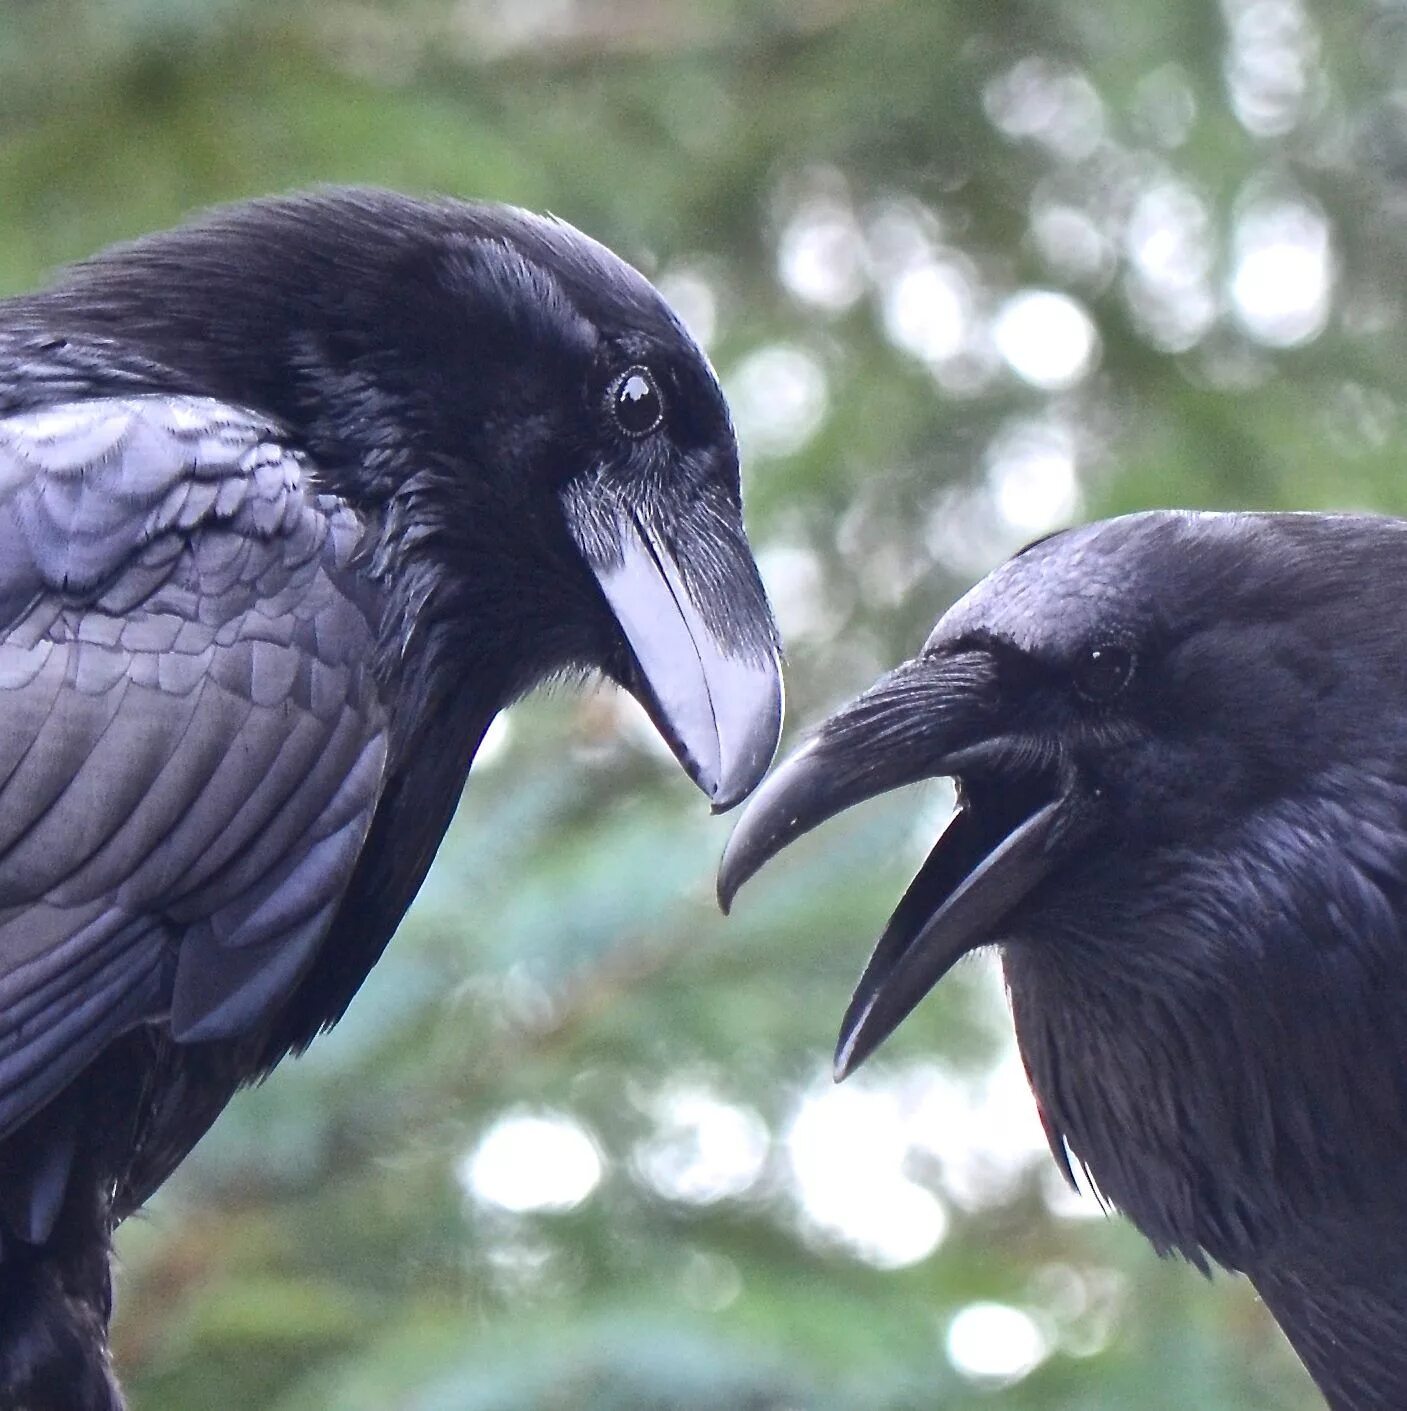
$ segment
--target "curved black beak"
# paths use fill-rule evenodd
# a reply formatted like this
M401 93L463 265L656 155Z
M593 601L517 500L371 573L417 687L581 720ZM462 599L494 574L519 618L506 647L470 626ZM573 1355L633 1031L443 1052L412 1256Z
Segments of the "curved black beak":
M842 1024L835 1062L837 1080L848 1075L883 1042L961 956L1000 937L1002 922L1090 832L1092 812L1074 784L1038 768L1006 785L985 776L980 791L964 789L957 812L891 917L862 975ZM787 844L845 808L906 783L987 768L1002 739L996 715L995 665L982 651L938 652L903 665L824 723L814 737L768 779L744 812L723 854L718 883L720 903L726 912L741 885Z
M780 736L783 700L777 632L738 514L731 510L696 517L685 511L672 517L619 506L607 515L596 502L586 511L580 499L567 499L567 523L618 624L631 653L634 668L623 682L640 701L692 780L710 797L715 812L726 811L751 793L770 765Z
M949 653L940 660L923 656L900 665L822 723L810 738L765 781L739 819L721 859L717 885L720 907L727 913L740 887L788 844L849 807L904 785L957 772L963 751L981 743L991 731L989 702L994 692L995 667L986 652Z
M1060 797L1038 808L952 886L953 863L979 850L972 814L961 808L902 898L866 965L843 1019L835 1057L835 1079L842 1080L876 1050L963 955L993 939L1000 922L1052 870L1059 858L1051 844L1067 800Z

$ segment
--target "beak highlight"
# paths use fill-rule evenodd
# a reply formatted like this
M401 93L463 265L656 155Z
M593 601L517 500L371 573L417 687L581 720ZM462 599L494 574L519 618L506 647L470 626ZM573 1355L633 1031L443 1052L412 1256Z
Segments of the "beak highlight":
M675 549L631 512L615 523L610 554L583 552L632 652L636 670L628 684L692 779L711 799L715 813L727 810L751 793L770 765L780 736L783 706L782 682L774 629L755 567L739 529L736 543L716 540L681 523ZM743 605L718 624L703 609L680 561L697 544L699 556L716 571L709 575L712 593Z

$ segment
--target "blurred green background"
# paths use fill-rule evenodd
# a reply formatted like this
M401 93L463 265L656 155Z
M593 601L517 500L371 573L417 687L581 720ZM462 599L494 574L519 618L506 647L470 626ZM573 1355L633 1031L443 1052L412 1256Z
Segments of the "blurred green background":
M0 285L25 289L56 263L229 197L345 179L498 198L559 212L637 262L660 283L709 348L736 408L752 532L790 646L791 736L915 647L953 595L1025 540L1075 518L1161 504L1407 507L1398 426L1407 386L1402 300L1407 201L1407 7L1387 0L771 0L7 0L0 12ZM746 890L728 923L714 911L711 872L725 833L621 696L560 694L527 702L495 733L420 902L339 1030L237 1103L143 1217L122 1230L117 1351L136 1411L567 1411L925 1411L929 1408L1308 1408L1318 1403L1246 1287L1158 1261L1127 1227L1058 1187L1019 1071L993 966L969 962L854 1082L832 1090L826 1073L838 1018L869 944L946 812L941 785L873 803L798 846Z

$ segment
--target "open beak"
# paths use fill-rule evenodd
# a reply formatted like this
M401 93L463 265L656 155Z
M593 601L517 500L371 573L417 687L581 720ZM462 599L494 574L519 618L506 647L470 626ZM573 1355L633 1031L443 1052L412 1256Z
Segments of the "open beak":
M846 1077L874 1051L965 953L1002 938L1004 924L1018 905L1089 837L1097 823L1095 802L1074 783L1038 767L1011 779L986 772L1002 741L993 712L994 664L981 650L938 653L907 662L824 723L814 737L767 779L742 815L724 851L718 882L720 904L727 910L741 885L792 840L856 803L905 784L948 774L962 779L958 810L896 908L864 970L844 1018L835 1060L837 1080Z
M783 703L777 632L741 524L715 517L700 528L683 513L667 526L620 507L607 520L573 513L569 503L567 524L597 581L630 649L633 664L623 683L637 697L688 774L711 799L715 813L731 808L752 792L768 768L780 737Z

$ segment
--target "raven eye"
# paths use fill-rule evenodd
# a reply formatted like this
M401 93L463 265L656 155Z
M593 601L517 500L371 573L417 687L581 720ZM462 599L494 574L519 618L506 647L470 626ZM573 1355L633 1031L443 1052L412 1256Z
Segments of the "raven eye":
M615 380L610 393L611 407L618 425L625 434L633 438L641 437L653 431L661 424L664 414L663 403L656 381L647 367L637 365L626 370Z
M1107 702L1119 695L1127 686L1133 674L1135 664L1133 654L1126 648L1117 644L1105 643L1087 649L1075 665L1074 678L1077 690L1086 698L1094 702Z

